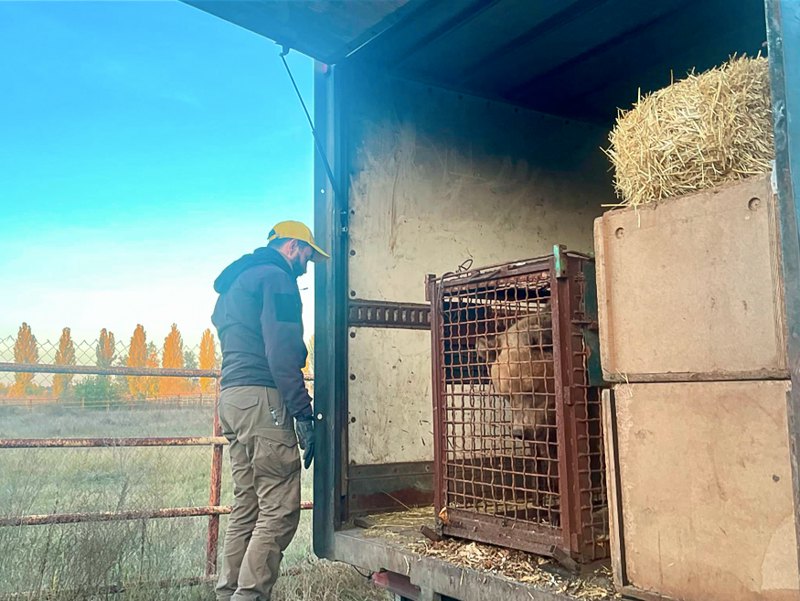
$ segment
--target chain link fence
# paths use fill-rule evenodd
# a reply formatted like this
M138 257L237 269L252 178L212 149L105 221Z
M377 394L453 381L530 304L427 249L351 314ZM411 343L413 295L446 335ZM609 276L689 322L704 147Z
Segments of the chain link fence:
M157 376L94 375L75 373L31 373L6 371L0 373L0 405L33 407L33 405L57 403L64 407L77 406L84 408L111 408L115 405L123 405L128 408L147 408L154 402L169 405L182 406L213 405L215 379L196 377L169 378ZM59 356L60 343L47 340L28 343L29 348L21 352L20 335L0 338L0 363L16 363L48 365L58 365L66 371L72 366L125 367L137 366L135 361L130 361L130 345L118 340L110 347L104 346L101 340L83 341L71 341L69 364ZM199 369L201 346L181 346L178 351L181 360L165 365L163 348L157 348L152 343L146 348L147 358L139 367L185 369ZM202 368L212 370L220 364L218 346L214 343L212 359Z

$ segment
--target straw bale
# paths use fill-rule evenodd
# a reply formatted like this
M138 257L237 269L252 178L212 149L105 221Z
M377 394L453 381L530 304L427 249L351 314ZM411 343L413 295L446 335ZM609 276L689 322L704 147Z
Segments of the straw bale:
M622 205L635 206L693 192L768 172L774 157L772 118L767 58L759 56L753 58L733 56L727 63L701 74L690 72L687 77L649 95L640 97L631 110L620 111L615 125L609 136L610 147L604 150L613 163L615 188Z

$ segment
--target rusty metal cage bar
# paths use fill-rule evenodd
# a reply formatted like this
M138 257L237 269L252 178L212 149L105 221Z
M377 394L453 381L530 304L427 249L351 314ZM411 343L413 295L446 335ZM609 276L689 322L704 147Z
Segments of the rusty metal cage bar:
M584 269L594 269L590 258L558 248L552 256L442 276L428 278L428 298L432 306L433 403L435 449L435 502L444 533L550 555L561 551L582 562L608 557L608 524L602 456L598 389L589 386L588 349L583 332L590 323L585 310L586 279Z
M204 582L216 574L220 516L231 513L231 506L220 506L221 496L223 450L228 441L223 437L218 410L220 389L219 384L220 371L216 370L77 365L31 364L0 362L0 372L133 376L182 377L203 377L215 379L215 400L213 404L212 427L212 436L204 437L113 437L77 438L0 439L0 449L41 448L153 447L212 446L212 455L210 472L209 503L206 507L184 507L131 511L97 512L86 512L19 516L0 519L0 527L120 521L207 516L209 520L206 541L205 579L190 579ZM301 502L301 510L313 510L313 502ZM305 375L305 380L313 382L313 376Z

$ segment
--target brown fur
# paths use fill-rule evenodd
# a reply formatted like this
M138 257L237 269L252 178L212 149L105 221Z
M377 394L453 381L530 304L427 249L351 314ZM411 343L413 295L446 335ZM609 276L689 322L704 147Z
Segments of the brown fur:
M549 312L521 318L500 334L478 339L476 345L478 357L487 364L494 391L506 399L512 411L512 428L514 436L533 442L547 443L549 438L548 434L555 422L555 387L552 345L552 324Z

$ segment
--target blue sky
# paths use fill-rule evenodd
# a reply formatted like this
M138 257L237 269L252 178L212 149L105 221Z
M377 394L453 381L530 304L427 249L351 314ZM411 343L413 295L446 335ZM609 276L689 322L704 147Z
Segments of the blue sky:
M74 338L94 338L102 327L112 329L120 340L128 340L137 322L145 325L149 339L161 342L172 322L177 322L186 343L196 344L203 329L209 326L215 295L211 287L214 277L228 262L262 244L273 222L293 217L311 224L313 143L309 129L273 42L178 1L124 2L0 2L0 200L2 223L0 234L0 337L15 334L21 322L27 320L40 340L57 338L63 326L72 327ZM312 60L293 52L288 58L306 102L312 102ZM311 277L301 278L308 326L312 312Z

